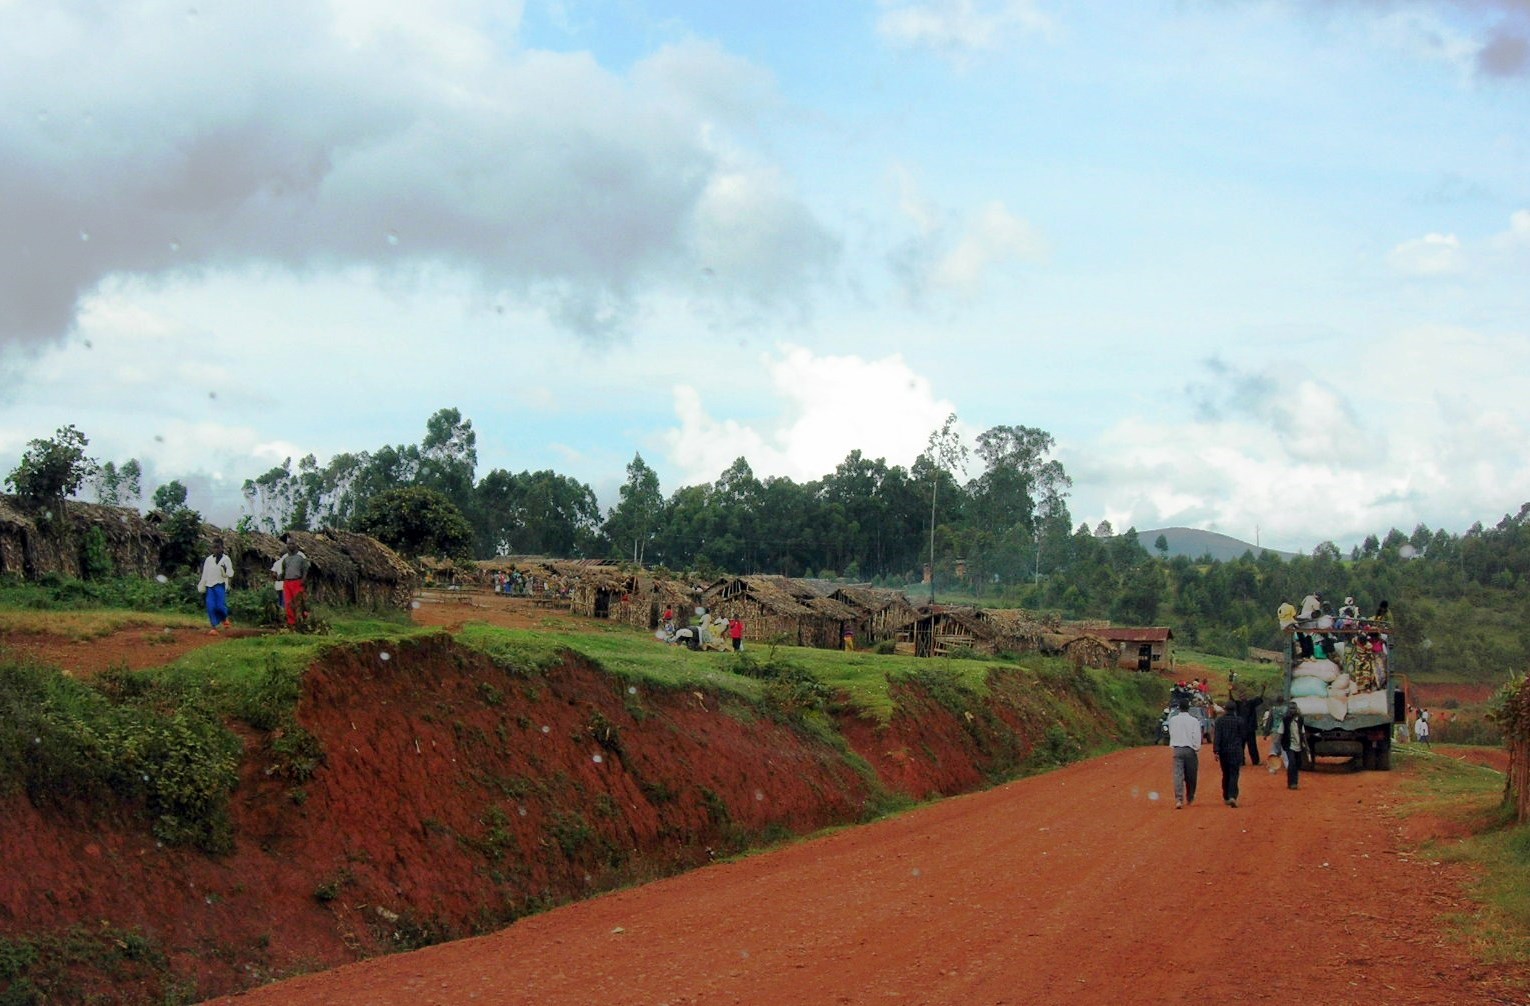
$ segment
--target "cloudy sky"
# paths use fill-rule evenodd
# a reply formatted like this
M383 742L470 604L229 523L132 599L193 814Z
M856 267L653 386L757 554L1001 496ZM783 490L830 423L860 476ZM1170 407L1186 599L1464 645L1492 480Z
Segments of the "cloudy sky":
M1169 0L1097 5L1034 0L663 2L659 0L267 0L0 0L0 468L9 472L30 440L75 423L99 460L141 459L152 487L178 477L211 520L237 517L240 484L284 459L419 442L434 410L456 406L478 430L480 470L550 468L590 483L608 506L634 452L659 471L664 491L715 478L741 454L760 476L821 477L853 449L906 466L951 411L970 437L998 423L1045 428L1073 479L1074 521L1200 526L1293 551L1422 522L1457 532L1530 501L1530 0Z

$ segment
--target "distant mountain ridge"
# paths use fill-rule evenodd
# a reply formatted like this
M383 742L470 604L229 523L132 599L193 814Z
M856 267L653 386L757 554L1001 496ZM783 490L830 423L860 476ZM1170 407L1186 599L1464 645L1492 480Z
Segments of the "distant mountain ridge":
M1160 554L1155 546L1158 536L1163 536L1168 546L1167 557L1185 556L1194 560L1208 555L1215 560L1230 561L1239 558L1247 551L1257 556L1262 552L1269 552L1287 561L1299 554L1257 546L1225 534L1186 527L1171 527L1137 531L1138 541L1143 548L1155 556Z

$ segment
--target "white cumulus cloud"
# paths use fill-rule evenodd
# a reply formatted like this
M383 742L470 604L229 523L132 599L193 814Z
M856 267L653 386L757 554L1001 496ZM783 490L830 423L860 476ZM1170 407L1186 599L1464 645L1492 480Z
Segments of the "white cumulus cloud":
M1401 273L1418 276L1437 276L1458 274L1465 271L1467 263L1460 239L1453 234L1430 233L1421 238L1411 239L1396 246L1387 254L1387 262L1390 267Z
M800 346L784 346L763 361L780 411L756 421L714 419L707 411L702 392L689 383L675 386L676 427L665 436L668 462L684 485L712 481L738 457L746 456L756 477L783 476L802 482L828 475L851 451L859 449L867 458L884 457L890 465L910 465L925 448L929 436L956 407L935 395L929 381L914 371L900 355L870 360L857 356L822 356Z

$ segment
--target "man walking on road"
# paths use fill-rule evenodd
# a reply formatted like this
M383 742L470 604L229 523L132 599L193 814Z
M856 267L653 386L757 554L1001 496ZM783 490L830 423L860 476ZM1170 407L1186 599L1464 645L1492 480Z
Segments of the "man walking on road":
M1240 772L1243 760L1244 738L1244 720L1236 702L1230 700L1223 714L1215 720L1213 728L1213 751L1221 769L1222 791L1224 802L1230 807L1236 808L1238 804Z
M1296 703L1292 700L1287 707L1284 719L1280 729L1281 745L1286 764L1288 788L1294 790L1299 788L1299 780L1301 761L1305 752L1304 720Z
M1189 698L1180 698L1177 711L1168 721L1170 747L1172 755L1173 785L1176 809L1182 809L1187 803L1193 804L1196 794L1198 775L1198 760L1202 734L1200 721L1189 713L1190 703Z
M305 591L306 578L310 565L309 560L299 549L297 542L289 535L287 539L287 551L280 559L286 621L289 628L295 628L297 623L299 599Z

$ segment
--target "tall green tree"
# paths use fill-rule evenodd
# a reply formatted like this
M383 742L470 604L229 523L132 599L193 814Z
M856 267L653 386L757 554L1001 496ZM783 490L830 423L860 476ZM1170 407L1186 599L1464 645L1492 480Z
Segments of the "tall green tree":
M449 498L464 512L471 511L477 461L476 436L470 420L465 420L456 408L442 408L427 419L426 434L419 448L419 469L416 483L435 489Z
M664 502L657 473L645 463L640 453L636 453L626 469L627 481L618 489L619 503L609 511L603 531L611 543L614 553L639 564L644 562L663 519Z
M66 500L75 495L97 469L97 463L84 453L89 441L72 423L56 430L53 438L31 440L18 465L6 478L7 486L29 503L61 518L64 513Z
M951 412L940 428L930 434L925 451L916 462L916 466L922 465L929 474L930 514L929 530L930 600L935 600L935 561L937 501L942 480L955 485L957 476L963 472L970 453L956 430L957 416Z
M469 554L472 541L472 529L459 508L441 492L424 486L408 486L384 491L373 497L354 525L358 531L372 536L406 557L429 556L464 557Z
M142 493L141 485L142 469L137 459L129 459L119 467L110 461L101 464L90 480L99 503L106 505L136 507Z

